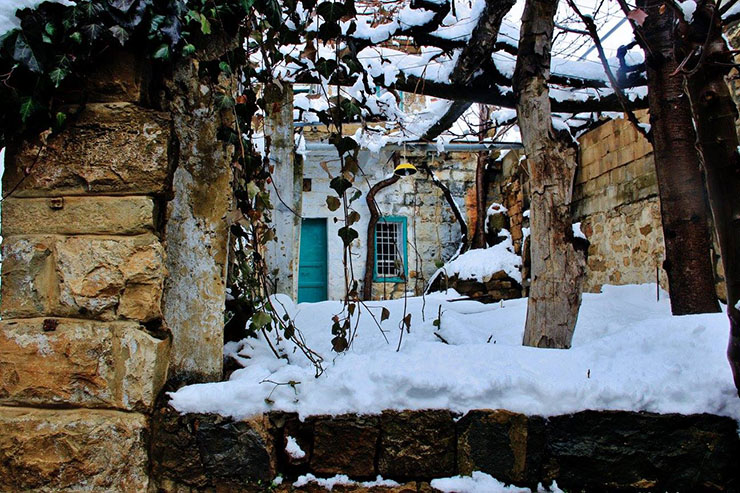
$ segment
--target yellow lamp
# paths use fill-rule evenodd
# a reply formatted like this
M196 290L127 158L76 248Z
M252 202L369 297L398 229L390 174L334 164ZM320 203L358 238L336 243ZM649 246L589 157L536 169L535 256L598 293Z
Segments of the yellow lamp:
M407 162L405 163L401 163L397 165L394 171L394 174L403 177L412 175L417 172L417 168L412 164Z

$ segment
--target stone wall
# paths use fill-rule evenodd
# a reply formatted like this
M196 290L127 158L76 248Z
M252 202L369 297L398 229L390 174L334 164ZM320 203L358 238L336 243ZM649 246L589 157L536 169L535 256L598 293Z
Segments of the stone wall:
M0 332L0 490L55 491L65 489L144 491L148 486L147 417L166 378L170 342L162 325L162 293L166 272L160 213L170 177L170 115L138 106L121 95L122 101L110 102L90 102L71 126L58 136L43 136L8 149L3 187L7 191L14 190L3 206L2 320Z
M482 471L506 483L532 487L553 482L569 491L736 491L739 485L737 462L740 446L734 419L707 415L666 415L617 411L605 412L589 411L547 418L497 410L473 410L462 416L446 410L386 411L379 415L314 416L301 421L296 414L276 412L241 422L206 414L180 414L166 407L156 414L153 427L152 476L161 491L326 492L316 482L295 488L292 484L299 475L312 474L319 478L343 474L355 481L375 480L378 475L401 484L393 487L364 487L360 484L340 486L332 491L410 493L438 491L429 485L433 479ZM288 436L294 439L305 455L299 458L285 453ZM269 489L275 476L283 477L282 484Z
M224 278L228 226L225 220L231 201L228 150L215 139L218 122L212 114L195 111L211 104L213 87L201 88L187 65L173 77L187 80L159 111L142 103L147 97L145 66L126 53L114 53L79 87L63 94L72 102L87 93L86 106L72 106L69 126L56 136L45 133L7 147L3 189L7 195L2 208L2 297L0 329L0 491L147 491L149 484L149 422L158 397L168 378L188 379L192 369L200 380L221 378L223 334ZM187 357L172 360L173 340L178 353ZM179 290L178 280L187 279L188 285Z
M667 279L662 266L665 255L657 183L651 145L626 119L614 119L583 135L580 139L580 161L574 188L574 219L581 222L581 229L591 243L588 254L588 271L583 290L598 292L603 284L622 284L658 282L667 290Z

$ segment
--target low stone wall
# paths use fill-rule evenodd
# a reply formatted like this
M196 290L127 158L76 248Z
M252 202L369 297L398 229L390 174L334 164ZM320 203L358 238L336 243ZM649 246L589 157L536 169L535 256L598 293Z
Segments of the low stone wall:
M740 441L735 420L709 415L666 415L617 411L605 412L590 411L548 418L519 414L501 410L475 410L461 416L445 410L409 411L386 411L379 415L315 416L302 421L293 413L273 413L247 421L235 421L212 415L196 414L181 415L167 407L155 414L153 429L153 479L162 491L265 491L277 474L285 477L277 491L325 491L315 484L293 489L291 483L300 475L310 473L322 478L343 474L355 480L373 480L379 475L404 484L398 488L350 486L336 491L432 492L431 479L481 471L508 483L530 486L554 481L567 490L737 491L739 486ZM288 436L294 438L306 455L301 458L290 457L285 451Z

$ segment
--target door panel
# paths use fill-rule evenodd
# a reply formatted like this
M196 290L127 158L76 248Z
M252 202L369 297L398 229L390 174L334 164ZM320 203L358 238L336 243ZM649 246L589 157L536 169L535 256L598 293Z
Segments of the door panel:
M326 219L303 219L301 229L298 294L298 303L323 301L327 299L327 230Z

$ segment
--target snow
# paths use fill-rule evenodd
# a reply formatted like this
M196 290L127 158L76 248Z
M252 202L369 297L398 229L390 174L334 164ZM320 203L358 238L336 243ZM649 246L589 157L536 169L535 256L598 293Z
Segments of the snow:
M20 27L20 19L16 15L16 11L26 8L35 8L42 3L44 3L44 0L5 0L0 2L0 37L14 29ZM65 0L45 0L51 3L60 3L68 6L75 5L75 1Z
M511 236L508 231L502 230L500 234L507 236L501 243L484 249L477 249L469 250L447 264L434 274L433 279L443 270L447 276L457 275L461 279L473 279L484 283L495 273L503 270L512 279L521 282L521 256L514 254Z
M332 316L341 311L341 301L294 305L285 295L278 295L308 344L324 357L325 373L314 379L314 368L291 343L281 343L286 359L276 359L263 339L242 340L238 351L247 367L233 372L230 381L186 386L171 394L171 404L181 412L212 412L241 419L271 410L295 411L302 417L323 414L335 415L352 412L375 414L387 409L418 409L441 408L463 413L473 409L501 409L546 416L565 414L587 409L646 411L660 413L711 413L740 419L740 405L726 358L728 322L725 314L672 316L666 292L656 301L655 284L604 287L601 294L585 293L571 350L540 349L521 346L527 305L526 299L508 300L503 304L484 304L469 300L451 301L461 296L453 290L408 299L405 313L403 300L369 302L362 308L357 337L348 351L337 355L330 348ZM399 323L406 312L412 314L410 333L404 334L400 352L396 352ZM383 306L392 313L382 324L388 343L367 312L368 308L379 319ZM273 382L300 382L293 386L268 383ZM438 331L446 339L446 345L434 333ZM441 310L439 327L433 323Z
M286 445L285 450L289 457L296 459L301 459L305 458L306 454L301 448L295 439L291 436L286 436L287 441Z
M686 0L682 2L678 2L678 5L681 9L683 13L684 19L690 24L693 20L693 15L696 10L697 6L695 0Z
M485 473L478 471L474 471L471 476L457 476L449 478L441 478L432 480L430 484L432 487L446 493L531 493L532 490L515 486L508 486ZM555 493L563 493L554 482L552 486L548 491L540 485L536 491L541 492L549 491Z
M572 229L573 233L576 238L581 238L585 240L587 239L586 235L582 232L581 225L580 221L576 223L572 224Z
M394 487L399 486L399 483L391 480L385 480L379 475L375 481L358 482L351 480L345 475L339 475L329 478L318 478L312 474L309 473L298 477L297 481L293 483L293 487L301 487L310 483L314 483L330 491L336 486L359 486L369 488L381 486L382 487Z

